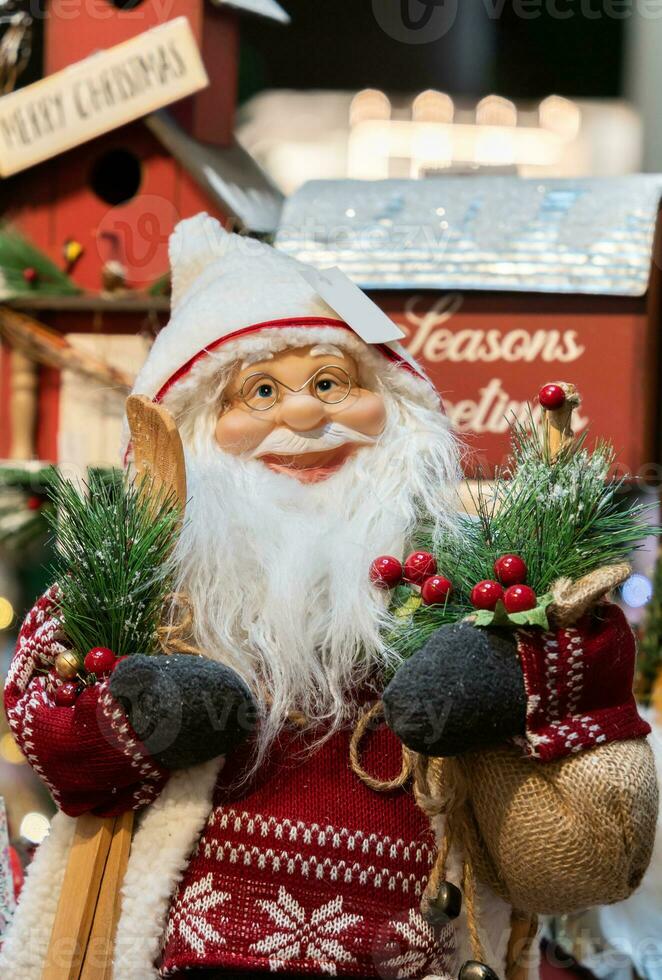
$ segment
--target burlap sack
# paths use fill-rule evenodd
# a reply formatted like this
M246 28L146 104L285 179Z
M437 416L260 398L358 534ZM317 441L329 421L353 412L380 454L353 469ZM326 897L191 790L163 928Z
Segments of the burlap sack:
M405 752L402 774L389 784L379 784L360 768L357 751L362 732L358 725L353 738L353 767L367 783L377 789L391 789L413 774L416 802L433 822L444 817L437 858L430 874L421 905L422 915L435 924L445 904L438 901L452 845L465 857L463 877L467 918L476 925L476 908L465 887L477 877L526 918L540 914L561 915L626 899L637 888L651 859L657 821L658 791L653 752L643 738L612 742L546 763L523 756L521 748L506 745L450 758L436 758ZM631 572L625 563L599 569L576 582L560 579L553 588L554 601L547 611L553 628L572 625ZM483 960L476 937L474 959ZM529 943L536 930L528 928Z
M506 747L463 756L461 764L469 795L462 809L465 840L477 875L515 908L537 914L565 914L599 904L609 904L627 898L638 885L650 861L655 833L658 795L653 753L645 740L616 742L544 765L522 757L517 749Z

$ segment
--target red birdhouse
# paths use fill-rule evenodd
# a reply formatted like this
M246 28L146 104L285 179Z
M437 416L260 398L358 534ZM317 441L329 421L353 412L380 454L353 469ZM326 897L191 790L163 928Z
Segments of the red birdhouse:
M58 155L5 182L0 191L0 204L7 219L59 265L68 264L74 281L86 290L101 290L105 285L103 271L109 264L132 288L147 289L167 268L167 238L177 220L205 209L254 233L274 231L280 197L253 161L235 144L233 134L237 84L240 9L258 10L273 18L287 17L274 0L236 0L232 2L205 0L99 0L92 4L79 0L76 6L45 21L45 76L49 76L174 18L185 16L199 47L210 85L170 107L167 117L155 120L150 117L118 128L91 142ZM78 243L73 261L66 254L70 242Z
M153 336L167 314L168 237L177 221L204 210L247 234L270 234L277 226L283 196L233 137L237 89L240 14L255 14L286 23L287 15L274 0L126 0L78 1L44 22L44 76L66 80L94 55L121 44L177 19L198 49L210 84L180 100L121 125L0 181L0 205L4 221L71 278L80 295L49 295L33 262L21 270L20 290L5 289L7 307L0 307L0 333L4 339L0 372L0 458L36 457L47 460L103 463L120 421L122 398L116 397L113 410L102 400L97 409L102 417L117 417L106 434L89 436L94 428L82 401L76 406L78 384L62 382L81 353L123 368L128 382L146 353L145 333ZM126 80L99 71L76 96L81 113L88 114L107 103L122 87L153 70L148 46L139 41ZM49 355L46 327L69 345ZM81 433L71 435L72 415L80 418ZM33 328L41 332L38 344L30 334ZM103 371L97 378L97 388L103 389ZM85 385L94 384L94 374L88 374Z

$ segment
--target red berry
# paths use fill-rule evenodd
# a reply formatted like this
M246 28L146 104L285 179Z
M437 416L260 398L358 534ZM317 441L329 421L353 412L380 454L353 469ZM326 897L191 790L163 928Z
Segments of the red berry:
M448 578L441 576L435 575L424 580L421 589L421 597L424 604L428 605L445 603L452 590L452 583Z
M566 395L562 387L556 384L547 384L540 389L539 394L539 401L543 408L550 410L559 410L565 403L566 399Z
M397 558L387 555L376 557L370 567L370 580L379 587L384 588L393 588L402 582L403 571L402 564Z
M527 566L523 559L517 555L511 554L507 554L498 558L494 564L494 571L497 578L502 584L506 586L523 583L526 579L527 573Z
M43 499L36 495L32 495L26 500L26 505L29 510L36 511L42 508L43 503Z
M535 592L530 586L522 584L517 584L509 587L505 592L503 598L504 605L508 613L514 613L523 612L534 608L537 604L537 598Z
M419 584L423 582L426 578L435 574L437 570L436 558L430 553L421 551L417 551L410 554L406 559L404 565L404 571L405 577L409 582Z
M37 270L33 267L27 267L22 270L22 275L25 282L31 285L35 283L38 278L38 274Z
M84 661L85 670L89 673L101 674L111 672L116 664L116 656L110 649L102 647L97 647L90 650L86 655Z
M70 707L74 705L78 697L79 689L77 683L70 681L65 681L55 690L55 702L57 706L64 707Z
M498 582L491 580L483 580L473 587L470 598L473 606L478 609L485 610L494 610L498 601L503 597L503 588Z

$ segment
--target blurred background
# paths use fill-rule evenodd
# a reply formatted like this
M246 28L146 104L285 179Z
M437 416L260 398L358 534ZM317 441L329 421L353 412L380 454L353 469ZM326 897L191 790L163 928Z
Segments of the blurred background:
M276 25L247 24L243 34L240 82L241 114L238 135L288 194L307 179L325 177L418 177L453 164L517 164L522 173L565 176L620 174L659 168L662 144L655 124L660 16L644 17L638 4L566 3L501 4L476 0L436 6L435 15L418 33L433 37L428 43L404 43L397 27L379 19L380 4L354 3L351 11L339 0L313 6L302 0L287 4L293 27L285 32ZM453 145L448 154L427 157L416 150L416 127L425 122L459 129L447 131ZM514 156L480 150L480 127L495 125L513 128ZM375 132L380 143L389 142L388 152L375 152ZM372 120L381 123L364 138L363 127ZM412 0L413 15L426 8Z
M662 83L662 0L295 0L70 0L2 0L0 9L0 332L0 673L6 674L22 617L47 584L54 551L47 526L49 463L75 473L115 464L124 394L168 312L167 237L178 219L205 208L240 229L321 266L339 264L398 321L446 398L448 410L475 455L467 476L493 471L506 453L504 415L519 412L541 384L560 376L576 382L584 394L583 425L613 439L622 461L626 493L647 499L657 520L660 456L658 336L661 319L658 252L662 162L662 128L658 104ZM209 89L106 124L72 150L54 121L56 111L31 96L34 82L178 16L187 17L210 79ZM662 944L642 950L635 925L662 936L662 855L658 855L638 907L548 925L550 948L547 973L568 966L568 952L597 975L662 977ZM0 719L0 797L5 797L15 879L48 829L54 806L14 741ZM659 672L662 635L662 574L652 538L633 557L635 571L618 598L643 640L638 689L643 704L651 705ZM110 66L107 80L84 90L99 118L117 97L118 75ZM495 329L502 345L496 363L480 354L481 337ZM15 164L13 154L29 145L33 157Z

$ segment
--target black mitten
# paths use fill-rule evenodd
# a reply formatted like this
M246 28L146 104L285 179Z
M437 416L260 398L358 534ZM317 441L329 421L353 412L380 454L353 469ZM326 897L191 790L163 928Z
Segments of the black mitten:
M456 756L468 750L492 746L525 732L526 696L522 671L512 631L478 628L467 622L440 628L422 648L401 667L383 694L386 722L407 747L422 754L432 756Z
M135 654L120 662L110 677L110 693L123 708L134 731L152 757L167 769L182 769L227 753L247 737L255 727L257 716L256 706L247 687L233 670L201 656L179 654L152 656Z

